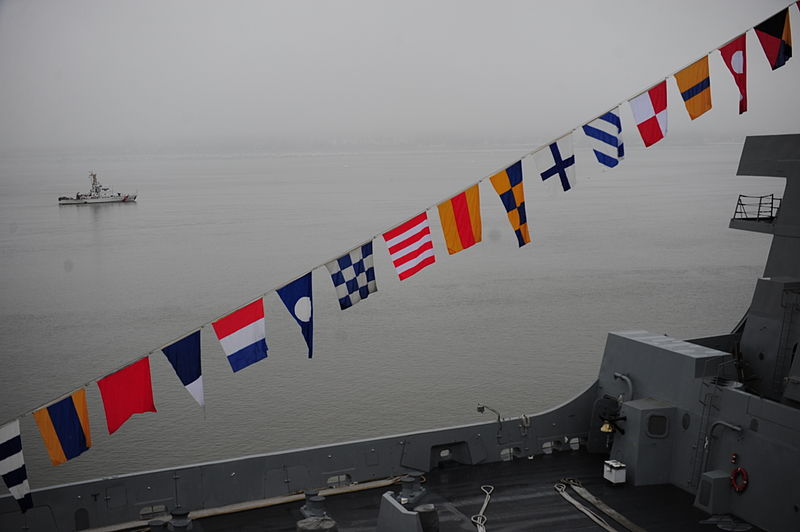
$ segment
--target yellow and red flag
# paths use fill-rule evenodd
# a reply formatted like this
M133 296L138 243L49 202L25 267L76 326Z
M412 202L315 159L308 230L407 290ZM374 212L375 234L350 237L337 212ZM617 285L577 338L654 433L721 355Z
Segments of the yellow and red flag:
M449 254L455 254L481 241L482 235L482 230L480 212L480 200L478 183L465 191L438 205L438 211Z
M702 115L712 107L709 70L708 63L708 55L702 58L674 75L688 112L692 120Z

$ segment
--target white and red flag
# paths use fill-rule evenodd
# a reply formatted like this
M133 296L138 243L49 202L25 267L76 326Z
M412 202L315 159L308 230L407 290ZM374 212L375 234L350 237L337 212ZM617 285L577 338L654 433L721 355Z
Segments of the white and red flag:
M746 42L745 33L738 37L719 49L719 51L724 61L734 78L740 93L739 108L739 114L744 113L747 109L746 67Z
M428 265L435 263L435 257L427 215L426 211L383 234L392 261L401 281L413 275Z
M635 97L629 101L636 122L646 148L664 138L667 132L667 104L666 81L665 80L646 91Z

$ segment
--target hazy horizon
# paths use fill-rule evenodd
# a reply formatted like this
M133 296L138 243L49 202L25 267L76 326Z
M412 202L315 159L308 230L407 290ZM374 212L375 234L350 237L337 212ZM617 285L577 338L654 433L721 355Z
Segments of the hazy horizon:
M785 1L635 2L472 2L402 3L353 1L332 3L296 2L104 2L85 0L71 2L6 0L0 6L0 150L3 154L68 152L119 153L290 151L388 147L536 145L558 137L621 102L627 143L640 143L625 101L788 5ZM737 115L737 90L718 53L710 54L714 109L693 123L688 120L673 79L668 79L669 116L668 142L684 143L699 139L737 140L748 134L796 132L800 106L795 96L800 76L796 57L773 73L752 31L748 33L749 112ZM789 8L794 27L799 27L797 8Z

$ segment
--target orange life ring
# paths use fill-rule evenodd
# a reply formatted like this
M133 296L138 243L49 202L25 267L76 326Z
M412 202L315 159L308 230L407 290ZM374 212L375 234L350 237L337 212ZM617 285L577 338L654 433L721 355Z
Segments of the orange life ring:
M748 474L746 470L742 467L738 467L733 469L730 475L730 481L731 485L735 492L739 493L743 492L747 488L748 482Z

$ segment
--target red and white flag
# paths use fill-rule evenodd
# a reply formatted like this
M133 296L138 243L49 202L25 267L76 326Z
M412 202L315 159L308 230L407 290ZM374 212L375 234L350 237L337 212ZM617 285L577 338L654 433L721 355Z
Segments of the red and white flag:
M739 109L739 114L744 113L747 109L746 67L746 41L745 34L742 35L720 48L719 51L724 61L734 78L740 92Z
M427 211L419 215L391 230L383 234L390 256L401 281L413 275L428 265L435 263L435 257L427 215Z
M636 122L646 148L664 138L667 132L667 97L665 80L637 96L629 101Z

